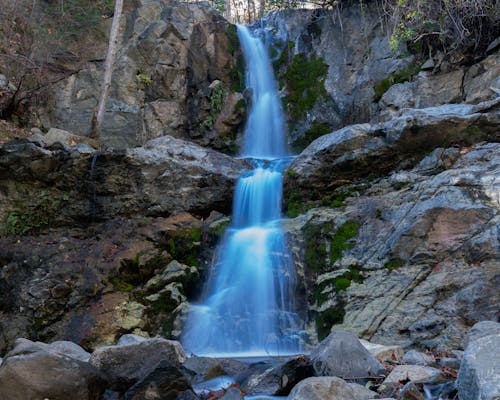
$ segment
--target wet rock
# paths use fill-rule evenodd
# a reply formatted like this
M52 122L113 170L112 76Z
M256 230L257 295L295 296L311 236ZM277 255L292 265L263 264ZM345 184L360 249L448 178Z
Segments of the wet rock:
M179 367L167 361L161 361L149 374L136 383L125 393L124 398L126 400L178 400L181 395L185 392L190 392L195 397L190 384L182 372ZM186 398L189 398L186 393Z
M183 365L187 370L192 371L192 382L197 383L221 376L235 376L247 370L248 368L248 364L234 359L218 359L203 357L192 356L187 359Z
M12 400L36 400L48 398L55 400L66 400L70 398L77 400L98 400L106 387L106 381L101 373L87 363L79 360L81 353L75 354L75 348L71 347L69 354L77 357L73 358L54 350L54 348L68 350L68 346L60 344L51 349L47 344L37 343L24 339L18 341L16 347L7 354L0 368L0 398Z
M365 340L360 340L361 344L374 356L381 361L388 361L386 360L395 361L399 360L403 357L404 351L401 346L387 346L369 342Z
M367 400L375 397L375 393L368 390L361 390L358 388L354 388L342 379L335 377L311 377L299 382L293 389L288 397L289 400L322 400L327 399L350 400Z
M386 370L369 351L365 349L358 339L353 333L340 331L336 331L331 334L314 349L311 354L311 360L316 374L324 376L336 376L345 379L363 379L379 376Z
M426 366L433 364L435 360L433 356L431 355L416 351L417 350L410 350L409 352L405 353L403 358L402 361L407 364L413 365L417 365Z
M267 395L284 396L289 394L293 387L301 381L314 375L314 368L307 357L300 357L289 360L285 363L270 367L263 372L258 371L250 376L242 386L242 388L245 392L258 395Z
M500 343L500 324L492 321L484 321L477 324L472 328L471 333L468 337L468 342L460 368L458 375L457 381L459 397L462 400L468 400L477 399L492 400L500 397L500 366L496 357L492 355L497 354Z
M123 346L110 346L98 348L92 355L90 360L90 364L100 371L105 374L110 384L111 389L123 392L152 372L158 363L163 360L168 360L171 364L179 366L185 361L185 354L179 342L162 339L148 339L148 340L134 344Z
M432 382L441 377L441 371L435 368L422 366L412 365L397 365L391 372L383 382L382 384L386 386L398 386L402 382L406 382L410 381L414 383L428 382Z

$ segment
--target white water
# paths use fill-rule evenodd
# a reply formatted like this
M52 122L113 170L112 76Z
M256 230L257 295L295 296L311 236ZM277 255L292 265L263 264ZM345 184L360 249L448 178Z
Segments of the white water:
M282 172L287 164L283 116L275 82L266 49L259 39L252 37L246 27L238 26L238 33L245 55L247 66L246 84L252 91L252 106L246 128L243 156L253 159L255 169L238 180L234 197L232 225L227 231L218 250L202 300L199 304L193 305L188 317L182 341L188 353L209 356L244 356L296 354L301 351L300 338L302 324L295 311L294 297L295 285L295 273L280 223L282 194Z

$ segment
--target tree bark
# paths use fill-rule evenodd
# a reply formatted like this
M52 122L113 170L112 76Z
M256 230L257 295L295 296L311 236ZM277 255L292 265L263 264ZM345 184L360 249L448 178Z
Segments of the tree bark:
M105 68L101 95L96 114L94 112L94 117L92 121L92 129L91 138L99 139L102 124L106 107L106 104L110 89L116 54L119 43L119 37L120 19L122 14L123 4L123 0L116 0L115 5L108 48L105 63Z

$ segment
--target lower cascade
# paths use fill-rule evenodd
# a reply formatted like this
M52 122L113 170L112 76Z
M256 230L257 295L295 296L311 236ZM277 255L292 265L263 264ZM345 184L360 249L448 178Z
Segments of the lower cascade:
M219 247L200 303L193 305L187 319L182 342L187 351L199 355L224 356L254 356L295 354L302 351L303 322L297 313L294 300L296 285L295 271L280 222L282 193L282 173L290 161L286 151L283 117L276 86L266 48L259 39L252 36L246 27L238 25L238 35L243 48L247 66L246 84L252 91L252 107L246 127L243 156L249 158L255 167L251 172L240 177L235 190L232 225L227 230Z

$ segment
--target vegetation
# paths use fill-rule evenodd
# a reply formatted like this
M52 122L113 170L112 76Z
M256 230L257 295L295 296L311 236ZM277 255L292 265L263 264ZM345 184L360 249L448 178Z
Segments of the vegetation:
M228 91L224 84L220 82L212 88L212 92L209 99L210 107L210 113L202 122L202 126L208 129L212 129L214 126L218 116L222 109Z
M294 141L293 146L293 150L298 153L300 152L316 139L322 136L331 132L333 127L327 123L319 123L315 121L310 129L305 132L304 136L300 137Z
M379 101L383 95L389 88L395 84L410 81L414 76L419 73L422 66L416 63L412 63L406 68L400 71L391 74L386 78L374 84L374 89L375 93L374 98L375 101Z
M355 245L350 241L357 236L359 231L359 223L355 221L347 221L339 228L333 237L330 246L330 261L332 264L341 257L344 250L351 249Z
M384 265L384 268L388 269L390 271L396 270L400 268L405 264L404 260L403 260L399 258L394 258L392 259Z

